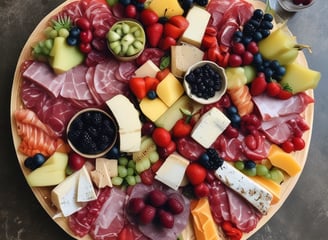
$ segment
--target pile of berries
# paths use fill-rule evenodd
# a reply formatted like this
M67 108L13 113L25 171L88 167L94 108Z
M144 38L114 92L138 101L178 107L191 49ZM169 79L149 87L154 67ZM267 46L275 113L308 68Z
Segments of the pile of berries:
M218 155L217 151L213 148L209 148L200 156L199 160L200 164L204 166L206 169L211 170L215 170L219 168L222 165L224 160Z
M207 99L213 97L217 91L219 91L222 87L222 79L221 75L212 68L209 64L206 64L198 68L196 68L188 74L186 76L186 80L188 83L191 89L191 93L197 96L197 97Z
M100 112L96 111L86 111L77 116L72 122L69 128L68 134L68 138L75 147L79 151L86 154L96 154L102 152L107 149L116 138L116 127L113 121L109 120L109 118L104 114Z
M72 27L69 31L69 35L66 39L68 45L73 46L79 46L80 51L84 53L90 53L92 49L91 43L93 39L93 34L91 30L91 25L87 18L81 17L75 22L76 26Z

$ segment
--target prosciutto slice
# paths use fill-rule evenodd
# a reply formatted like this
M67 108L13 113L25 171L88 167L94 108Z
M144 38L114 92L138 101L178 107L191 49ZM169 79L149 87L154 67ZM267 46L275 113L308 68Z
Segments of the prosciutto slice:
M96 240L100 239L104 240L105 239L117 239L118 234L120 233L124 226L124 209L126 198L125 192L117 188L112 188L111 193L108 199L107 199L102 207L96 220L92 226L90 231L90 235Z
M244 232L248 233L249 232L256 228L258 222L261 218L262 216L260 212L258 211L252 206L243 198L231 189L227 188L226 191L230 209L231 222L235 224L237 228Z

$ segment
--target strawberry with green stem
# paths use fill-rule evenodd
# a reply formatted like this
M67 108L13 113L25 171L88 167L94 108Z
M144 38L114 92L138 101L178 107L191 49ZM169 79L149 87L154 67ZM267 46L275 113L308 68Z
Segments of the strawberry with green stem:
M189 135L190 134L192 129L191 120L193 116L193 114L188 110L184 109L180 109L181 113L182 113L183 117L176 122L172 130L172 135L177 138L185 137Z

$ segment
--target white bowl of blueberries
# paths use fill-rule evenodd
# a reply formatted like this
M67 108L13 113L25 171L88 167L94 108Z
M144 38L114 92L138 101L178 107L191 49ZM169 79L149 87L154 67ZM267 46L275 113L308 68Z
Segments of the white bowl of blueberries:
M224 69L212 61L208 61L204 60L196 63L189 67L184 77L184 81L183 82L186 93L190 98L199 103L204 104L210 104L219 101L221 97L225 94L227 87L227 80Z

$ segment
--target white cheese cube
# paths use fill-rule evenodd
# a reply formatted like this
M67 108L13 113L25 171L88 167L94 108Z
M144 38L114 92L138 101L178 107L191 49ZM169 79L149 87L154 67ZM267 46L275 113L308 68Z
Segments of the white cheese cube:
M188 20L189 24L188 28L186 29L181 38L180 41L183 42L189 43L197 47L200 47L204 34L210 18L211 17L210 13L203 8L194 5L188 12L186 19Z
M181 78L182 78L190 66L202 60L204 55L204 52L198 48L192 45L188 44L181 44L183 45L179 45L173 46L171 48L171 71L176 77Z
M134 77L148 77L146 76L152 77L156 77L157 72L161 70L151 61L153 60L148 60L136 70L134 74Z
M270 192L260 185L256 183L248 177L235 168L231 164L224 162L222 166L218 168L215 172L215 176L223 182L227 186L239 194L263 214L267 214L268 213L273 196Z
M169 156L168 156L162 165L158 170L156 173L155 178L156 179L175 190L177 190L181 184L184 177L186 168L189 164L189 160L186 159L177 153L173 153Z
M217 138L227 127L230 123L230 120L218 109L214 107L213 108L204 114L203 114L194 127L191 134L191 137L205 148L209 148L214 142Z
M112 112L118 124L119 128L120 146L120 150L123 152L134 152L140 150L141 138L141 123L139 119L139 112L135 108L128 98L123 95L117 95L106 102L106 103Z
M77 197L77 202L86 202L91 201L97 199L97 198L91 179L86 167L83 166L79 171L80 173L78 184Z

